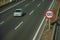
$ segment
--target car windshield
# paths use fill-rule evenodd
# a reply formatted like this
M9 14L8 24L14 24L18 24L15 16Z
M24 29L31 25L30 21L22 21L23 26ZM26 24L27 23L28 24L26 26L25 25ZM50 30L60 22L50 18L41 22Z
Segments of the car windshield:
M21 12L21 10L16 10L16 12Z

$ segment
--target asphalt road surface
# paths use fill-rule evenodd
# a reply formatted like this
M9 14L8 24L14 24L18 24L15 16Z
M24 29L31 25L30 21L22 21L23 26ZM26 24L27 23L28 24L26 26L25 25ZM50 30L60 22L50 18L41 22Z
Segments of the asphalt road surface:
M6 11L1 14L0 15L0 40L32 40L32 37L33 39L35 32L36 34L37 29L39 26L39 25L41 22L44 16L43 15L45 10L48 9L52 1L53 0L25 0L25 1L14 7ZM26 14L24 16L20 17L14 17L13 14L14 10L18 8L22 8Z

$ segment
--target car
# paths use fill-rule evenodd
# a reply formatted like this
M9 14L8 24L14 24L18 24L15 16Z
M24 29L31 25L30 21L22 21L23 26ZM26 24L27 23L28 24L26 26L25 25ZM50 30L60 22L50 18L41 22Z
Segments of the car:
M24 14L22 9L16 9L13 14L13 16L23 16L23 14Z

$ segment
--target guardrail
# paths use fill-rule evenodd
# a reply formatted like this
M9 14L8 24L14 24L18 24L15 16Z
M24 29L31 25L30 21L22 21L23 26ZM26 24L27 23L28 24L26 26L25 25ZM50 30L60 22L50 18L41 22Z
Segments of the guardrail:
M57 24L55 22L54 26L52 35L51 40L56 40L56 34L57 28ZM57 15L55 20L59 19L57 18L58 16L58 11L59 13L60 4L59 7L57 11Z

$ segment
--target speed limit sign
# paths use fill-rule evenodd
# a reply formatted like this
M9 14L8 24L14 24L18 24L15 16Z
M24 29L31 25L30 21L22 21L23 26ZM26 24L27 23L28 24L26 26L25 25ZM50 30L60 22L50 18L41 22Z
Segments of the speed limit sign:
M53 17L54 19L54 11L52 10L49 10L45 11L44 15L46 19L50 19L48 20L49 22L49 31L50 29L50 21Z
M46 10L44 14L45 18L50 19L54 17L54 13L53 10L47 10L47 12Z

